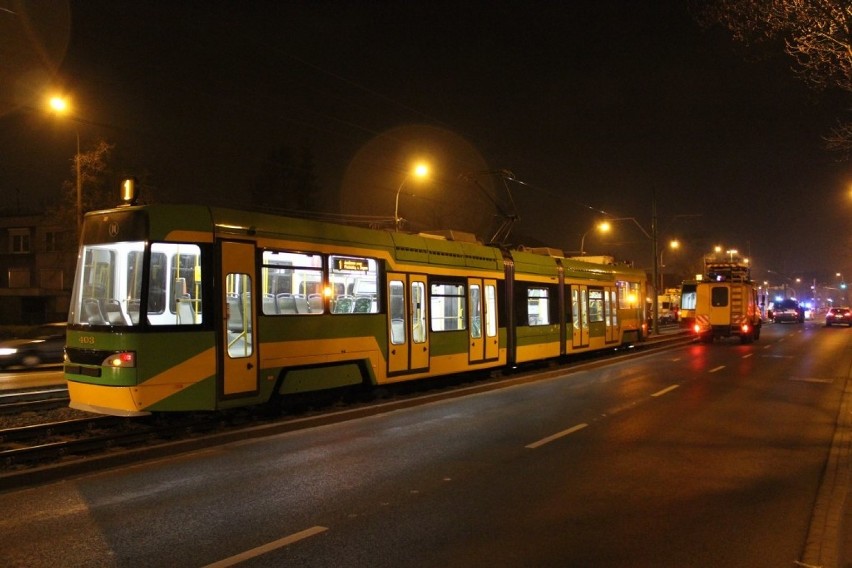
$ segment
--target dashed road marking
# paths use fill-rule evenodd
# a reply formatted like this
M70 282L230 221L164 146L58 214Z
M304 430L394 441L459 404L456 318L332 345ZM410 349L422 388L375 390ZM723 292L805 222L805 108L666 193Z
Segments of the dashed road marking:
M548 443L588 427L588 423L582 423L557 433L525 446L527 449L535 449Z
M661 396L678 388L680 386L676 384L675 384L656 392L651 395L653 397L657 397Z
M226 568L240 563L250 559L310 537L319 534L328 530L328 528L320 526L315 526L308 529L292 534L288 536L261 546L230 557L213 563L206 566L203 568Z

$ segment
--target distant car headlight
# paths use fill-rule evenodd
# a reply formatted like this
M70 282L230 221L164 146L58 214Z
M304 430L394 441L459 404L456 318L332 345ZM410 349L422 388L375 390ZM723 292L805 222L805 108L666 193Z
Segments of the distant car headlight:
M18 348L0 348L0 356L8 356L16 354L18 352Z

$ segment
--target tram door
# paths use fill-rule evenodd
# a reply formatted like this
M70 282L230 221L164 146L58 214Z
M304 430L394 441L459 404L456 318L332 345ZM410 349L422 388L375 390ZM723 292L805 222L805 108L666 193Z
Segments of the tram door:
M221 311L223 315L221 333L223 344L221 351L223 395L227 396L254 393L258 391L258 362L256 334L253 329L253 323L256 319L256 306L251 293L255 271L255 251L253 243L223 241L221 245L222 267Z
M469 361L473 363L497 359L499 354L497 327L496 288L496 279L468 278L468 321L470 345L469 350Z
M588 346L589 342L588 290L586 285L571 285L572 331L572 346L576 348Z
M388 307L388 374L428 369L429 365L430 350L428 328L428 305L426 293L426 277L422 275L415 275L395 273L389 273L387 281Z
M619 325L617 315L617 305L616 289L613 287L606 287L604 290L604 314L606 325L606 342L613 342L618 340L620 336L619 329Z

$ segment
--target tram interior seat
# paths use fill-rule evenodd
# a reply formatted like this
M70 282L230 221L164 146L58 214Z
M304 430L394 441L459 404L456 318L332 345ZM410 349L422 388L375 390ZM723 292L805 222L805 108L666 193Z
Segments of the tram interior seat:
M321 294L310 294L308 297L308 302L311 313L321 313L324 311L323 300Z
M426 340L425 326L419 322L415 322L412 327L412 341L415 343L424 343Z
M337 298L334 308L334 313L352 313L354 308L354 304L355 298L348 296L341 296Z
M262 300L262 310L264 314L277 314L277 306L274 294L264 294Z
M228 315L228 330L232 332L243 332L243 320L242 316L239 296L232 294L227 295Z
M370 313L372 304L372 298L368 296L359 296L354 299L353 313Z
M390 328L391 334L391 343L394 345L399 345L405 343L405 331L404 320L400 319L392 319Z
M83 298L83 316L84 322L94 325L102 325L106 323L106 321L102 313L99 301L95 298Z
M276 298L277 303L278 307L278 313L283 314L297 314L296 307L295 298L291 294L287 293L280 293Z
M301 314L306 314L310 313L309 305L307 298L303 295L295 295L293 298L295 305L296 313Z
M129 299L127 302L127 312L133 325L137 325L139 321L141 300L137 299Z
M177 305L177 310L178 324L183 325L190 325L195 324L195 314L192 305L190 294L185 294L176 299Z
M128 322L124 314L119 301L115 299L104 299L102 305L103 313L106 317L106 322L112 325L128 325Z

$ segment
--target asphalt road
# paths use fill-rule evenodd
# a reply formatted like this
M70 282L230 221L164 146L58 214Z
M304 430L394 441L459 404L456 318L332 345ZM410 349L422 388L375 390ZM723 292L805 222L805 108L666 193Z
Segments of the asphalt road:
M808 325L767 325L758 343L694 344L563 376L321 427L242 442L85 475L42 486L0 493L0 563L5 566L403 566L762 567L791 566L803 560L819 494L823 488L840 408L852 364L852 330Z

